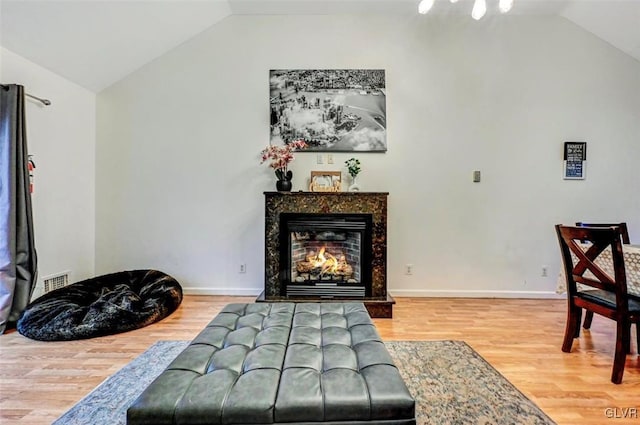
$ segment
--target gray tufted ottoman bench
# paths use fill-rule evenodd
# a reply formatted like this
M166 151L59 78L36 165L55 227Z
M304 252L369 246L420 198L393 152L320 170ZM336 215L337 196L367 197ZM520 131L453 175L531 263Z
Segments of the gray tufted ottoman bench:
M414 401L377 332L363 304L359 303L312 303L304 304L282 303L228 304L131 406L127 413L127 425L254 424L415 424Z

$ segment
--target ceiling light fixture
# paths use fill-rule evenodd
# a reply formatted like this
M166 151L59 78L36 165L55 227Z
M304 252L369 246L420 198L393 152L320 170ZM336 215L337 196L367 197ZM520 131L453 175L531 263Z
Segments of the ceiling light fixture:
M510 11L513 6L513 0L499 0L499 9L501 13L506 13Z
M471 15L475 20L479 20L486 14L487 10L487 0L474 0L473 8ZM434 6L435 0L421 0L418 6L418 12L421 14L427 14L432 8ZM501 13L506 13L511 10L513 6L514 0L499 0L498 4L498 8ZM449 0L452 4L458 2L458 0Z
M472 11L471 15L473 19L478 20L479 20L486 14L487 8L486 0L475 0Z
M433 7L434 3L435 0L421 0L418 6L418 12L421 14L427 14L432 7Z

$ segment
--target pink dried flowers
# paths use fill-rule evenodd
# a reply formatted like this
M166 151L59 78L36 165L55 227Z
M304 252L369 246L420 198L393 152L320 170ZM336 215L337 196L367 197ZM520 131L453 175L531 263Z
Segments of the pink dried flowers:
M274 169L278 180L291 180L292 176L292 172L288 170L288 164L294 159L293 152L298 149L303 149L307 147L307 144L302 140L298 140L280 146L270 145L261 152L261 163L271 160L269 166Z

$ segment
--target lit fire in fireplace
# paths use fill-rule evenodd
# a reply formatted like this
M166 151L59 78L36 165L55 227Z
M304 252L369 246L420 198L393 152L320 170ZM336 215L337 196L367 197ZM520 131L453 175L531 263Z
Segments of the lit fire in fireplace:
M347 279L351 277L353 273L353 267L347 263L345 254L341 253L334 255L327 251L325 246L322 246L318 252L312 251L308 251L305 260L297 262L296 267L298 273L318 274L320 277L328 275L337 276Z

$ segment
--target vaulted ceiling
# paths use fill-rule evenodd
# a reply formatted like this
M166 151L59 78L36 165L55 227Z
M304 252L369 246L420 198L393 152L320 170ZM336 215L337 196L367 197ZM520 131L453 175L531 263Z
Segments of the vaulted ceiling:
M0 0L0 45L94 92L98 92L230 15L272 15L393 14L416 15L418 0L141 0ZM536 15L557 15L566 18L640 61L640 0L516 0L511 14ZM431 14L469 14L474 0L461 0L454 5L445 0L437 0ZM498 0L487 0L490 5Z

